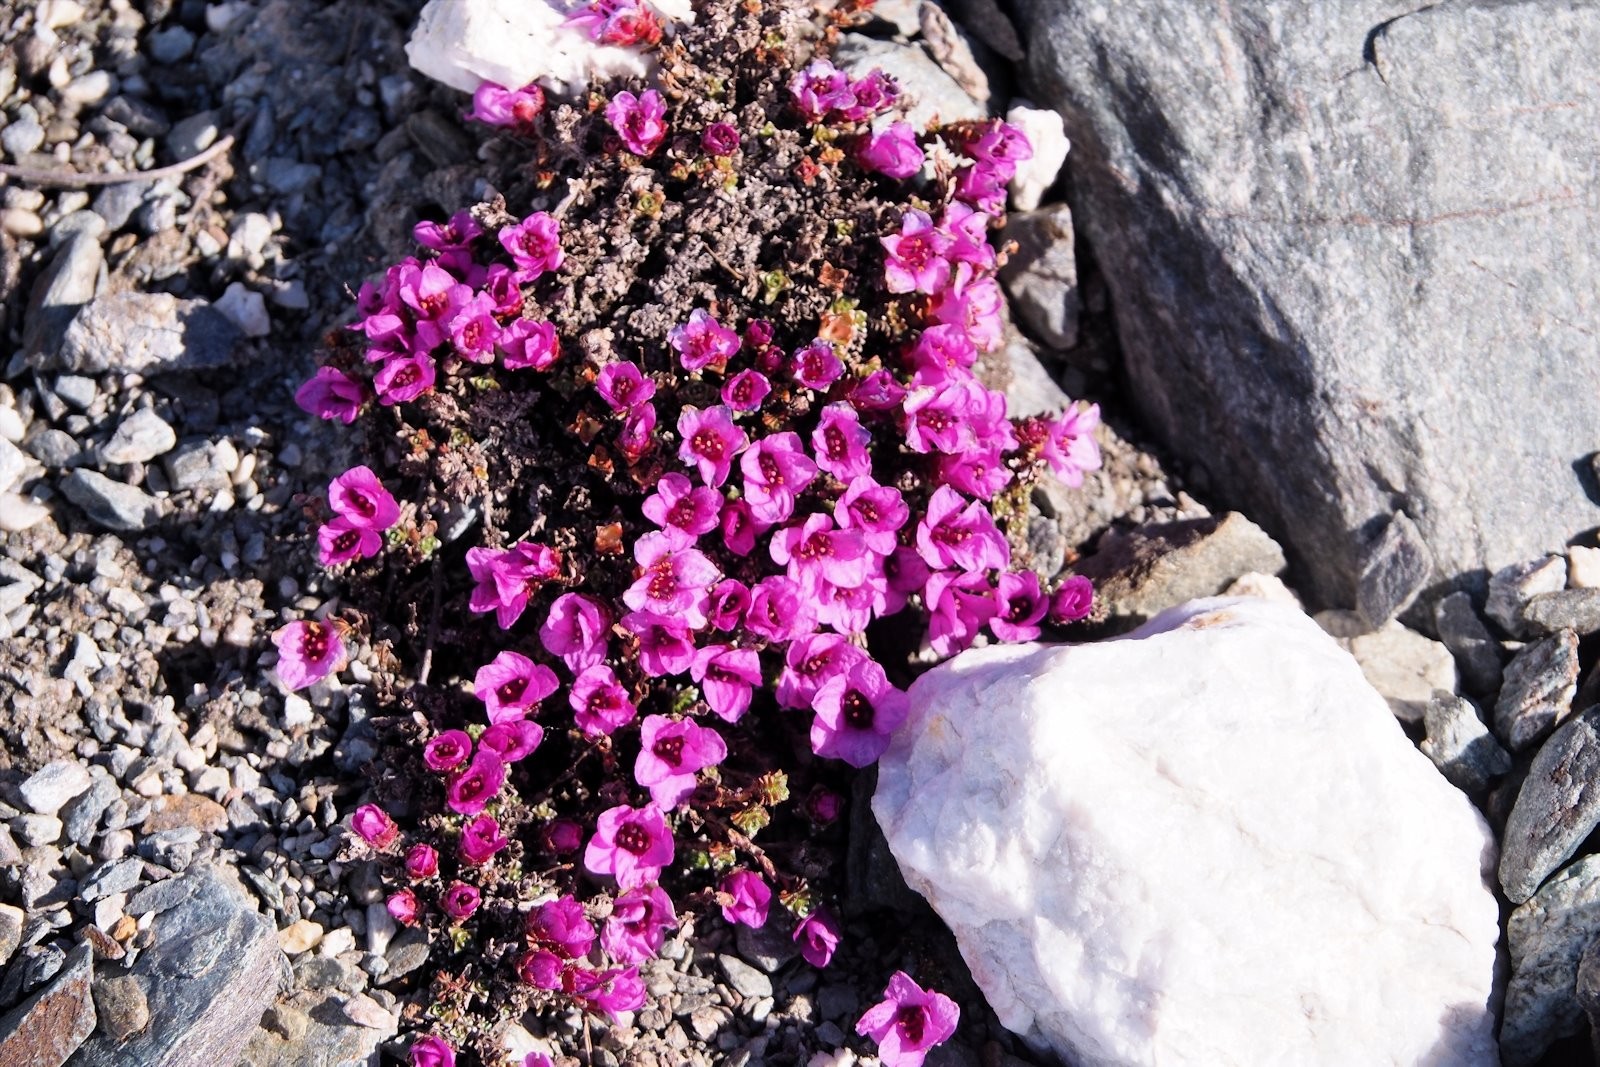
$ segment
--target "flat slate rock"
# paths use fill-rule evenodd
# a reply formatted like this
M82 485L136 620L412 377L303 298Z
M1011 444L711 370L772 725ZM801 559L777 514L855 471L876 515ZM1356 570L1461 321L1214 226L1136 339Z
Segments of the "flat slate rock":
M1600 823L1600 707L1593 707L1566 722L1540 747L1514 805L1503 836L1498 878L1508 898L1515 903L1524 903Z
M0 1020L0 1067L59 1067L79 1049L96 1027L96 1014L91 992L93 954L91 945L79 944L68 956L65 963L46 987L30 996Z
M1539 635L1548 635L1568 628L1583 637L1600 630L1600 588L1572 588L1543 593L1534 596L1521 608L1521 619L1529 632Z
M1401 613L1415 600L1433 574L1433 559L1415 523L1401 510L1391 516L1376 540L1364 554L1357 584L1356 609L1374 629L1380 627Z
M180 299L165 293L125 292L98 297L80 309L66 330L55 356L40 355L35 364L41 369L93 374L110 370L146 374L201 371L230 366L241 331L223 314L204 301Z
M273 923L255 908L240 888L210 864L196 866L180 878L196 886L190 898L155 916L153 943L142 951L129 973L139 979L147 995L151 1026L122 1044L101 1033L85 1043L73 1067L210 1067L238 1063L264 1012L290 978L286 961L278 947Z
M1548 734L1560 720L1570 713L1579 669L1577 636L1571 631L1562 631L1554 636L1525 647L1517 653L1505 670L1503 686L1494 713L1495 732L1513 752L1523 751Z
M1450 782L1469 794L1476 794L1487 788L1491 781L1508 773L1512 767L1511 757L1492 735L1477 709L1470 701L1447 690L1435 690L1423 714L1426 736L1419 747Z

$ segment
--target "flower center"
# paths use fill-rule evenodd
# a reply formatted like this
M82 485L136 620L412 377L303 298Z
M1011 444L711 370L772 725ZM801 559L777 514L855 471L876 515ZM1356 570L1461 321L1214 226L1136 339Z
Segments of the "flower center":
M346 499L352 508L363 516L370 518L376 514L376 504L365 495L359 492L349 492Z
M900 1031L907 1045L916 1046L923 1038L926 1017L925 1012L920 1008L907 1005L900 1008L897 1014L895 1025Z
M724 452L724 444L720 436L709 430L703 430L696 433L691 439L691 447L696 454L715 461L721 460Z
M623 825L616 833L615 840L617 846L635 855L642 855L649 849L651 842L651 837L648 831L636 823L631 822Z
M674 504L668 513L668 525L686 528L694 521L696 509L691 498L684 497Z
M784 484L784 480L781 469L774 458L766 454L762 454L757 461L764 479L769 485L780 486Z
M958 546L963 544L971 537L971 531L965 527L946 524L941 524L932 531L932 538L943 545Z
M664 558L652 564L650 568L651 577L647 588L650 598L656 600L666 600L678 591L678 583L670 559Z
M588 699L587 706L589 712L596 715L617 709L620 705L617 692L613 687L606 687L595 690Z
M342 532L334 539L333 546L337 553L342 553L353 551L357 546L360 540L360 532L351 528Z
M394 387L405 388L419 381L420 377L420 372L415 364L408 363L397 372L391 382Z
M528 685L528 678L519 676L511 679L499 687L496 691L498 698L504 703L511 703L521 698Z
M1027 616L1032 605L1031 599L1025 596L1020 596L1010 599L1006 619L1013 623L1019 623Z
M803 542L798 553L800 559L809 560L832 557L834 553L831 540L826 534L818 533Z
M685 739L682 735L659 738L652 747L652 751L665 762L674 767L681 766Z
M898 257L909 267L914 271L927 265L932 257L932 251L930 243L924 238L920 236L903 238L898 247Z
M313 622L308 624L303 634L301 642L301 653L304 658L313 662L320 661L327 656L330 646L329 632L327 627L322 624ZM339 539L343 540L344 534Z
M625 405L634 392L636 383L630 378L619 376L613 380L612 388L613 394L617 400Z
M836 427L830 425L824 431L823 435L825 448L830 458L834 460L841 460L848 455L848 444L843 432Z
M850 727L860 730L872 728L875 715L873 705L865 695L854 689L849 689L841 699L841 707L844 720Z

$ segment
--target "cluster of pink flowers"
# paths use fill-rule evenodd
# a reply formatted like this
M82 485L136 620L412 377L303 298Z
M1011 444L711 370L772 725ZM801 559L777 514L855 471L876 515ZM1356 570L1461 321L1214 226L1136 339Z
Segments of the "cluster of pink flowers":
M569 24L582 29L595 41L602 44L629 47L648 47L660 42L662 34L661 18L642 0L595 0L580 9L567 20Z
M334 479L329 488L328 498L335 517L319 529L318 536L320 562L325 566L333 566L354 559L375 556L382 547L382 534L399 520L400 510L396 501L369 467L362 465L350 469Z

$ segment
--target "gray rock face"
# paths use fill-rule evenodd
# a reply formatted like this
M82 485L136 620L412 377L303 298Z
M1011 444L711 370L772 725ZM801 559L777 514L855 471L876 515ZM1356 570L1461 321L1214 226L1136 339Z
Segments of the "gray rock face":
M146 462L170 451L176 444L176 435L172 427L152 410L142 409L120 423L110 439L100 450L101 456L106 462L121 464L139 462Z
M1495 732L1514 752L1520 752L1548 734L1560 720L1570 713L1575 692L1579 665L1576 634L1563 630L1556 635L1523 648L1512 660L1505 670L1503 686L1494 711Z
M121 1045L105 1034L98 1034L83 1045L74 1067L207 1067L236 1062L287 977L288 967L277 945L273 924L256 910L240 889L209 866L196 866L180 878L195 885L192 896L155 918L153 944L141 952L130 973L146 991L150 1019L158 1021Z
M113 370L149 374L217 369L229 365L240 332L234 324L204 301L179 299L166 293L125 292L101 297L83 307L68 327L55 357L41 356L36 365L43 369L57 369L90 374Z
M36 281L24 321L23 350L28 359L41 366L49 365L69 325L80 308L93 299L104 264L104 256L99 242L88 233L79 233L63 245L49 266Z
M86 791L91 785L89 770L76 760L56 760L41 768L21 784L20 792L29 809L43 815L56 815L67 802Z
M0 1019L0 1067L60 1067L96 1028L96 1014L91 996L92 948L85 942L72 951L49 985L35 993Z
M1600 823L1600 707L1590 709L1563 724L1538 751L1510 815L1503 838L1498 876L1508 898L1517 904L1527 900L1550 874L1576 850L1586 836Z
M1353 603L1362 546L1382 518L1403 505L1446 578L1535 556L1600 521L1572 465L1593 451L1600 412L1600 363L1593 360L1593 278L1581 270L1600 237L1600 203L1589 175L1600 102L1580 73L1600 48L1600 7L1557 2L1420 4L1378 0L1309 5L1288 0L1240 0L1224 6L1156 0L1015 0L1012 10L1027 31L1029 97L1062 110L1073 146L1074 212L1109 280L1135 398L1166 441L1190 446L1217 484L1304 560L1319 600ZM1509 441L1503 423L1506 411L1540 412Z
M1566 588L1568 571L1567 560L1557 554L1507 565L1489 578L1485 613L1513 637L1524 637L1528 633L1523 618L1523 610L1535 596Z
M1507 934L1513 974L1506 992L1505 1013L1500 1038L1503 1067L1530 1067L1555 1040L1579 1032L1584 1015L1576 994L1578 966L1587 945L1600 933L1600 855L1590 856L1569 867L1511 914Z
M379 1045L393 1036L396 1027L374 1028L353 1023L345 1016L344 993L300 991L267 1010L239 1061L239 1067L378 1067L380 1062Z
M1019 318L1044 344L1057 351L1072 348L1078 341L1079 298L1071 212L1066 205L1053 205L1036 211L1009 216L1000 237L1004 241L1017 241L1018 247L998 274Z

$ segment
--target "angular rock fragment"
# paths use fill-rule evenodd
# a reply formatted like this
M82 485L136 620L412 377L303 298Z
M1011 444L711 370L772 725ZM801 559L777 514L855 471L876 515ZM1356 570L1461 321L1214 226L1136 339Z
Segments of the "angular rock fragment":
M166 293L128 292L100 296L79 310L65 333L55 358L39 358L38 367L89 374L113 371L153 374L221 369L231 364L239 332L231 321L202 300L183 300Z
M1507 927L1512 973L1506 992L1500 1046L1503 1067L1531 1067L1556 1040L1579 1032L1585 1017L1576 992L1579 963L1588 944L1600 935L1600 854L1570 865L1512 913Z
M1454 655L1463 680L1472 692L1482 695L1491 695L1497 692L1501 683L1503 664L1502 649L1475 610L1470 594L1459 590L1440 599L1434 609L1434 622L1440 640Z
M1495 732L1513 752L1520 752L1544 737L1571 711L1579 667L1577 637L1570 631L1562 631L1556 635L1525 647L1517 653L1505 670L1503 684L1494 714Z
M1499 868L1499 880L1508 898L1516 904L1527 900L1544 880L1568 858L1600 822L1600 707L1589 709L1562 724L1538 750L1513 807L1504 833Z
M96 1026L96 1012L91 996L92 948L86 943L78 946L68 955L64 964L46 987L34 993L0 1019L0 1067L59 1067L80 1048Z
M1481 792L1495 779L1508 773L1512 766L1511 757L1492 735L1476 707L1469 701L1447 690L1436 690L1423 714L1426 736L1419 747L1454 785L1471 795Z

